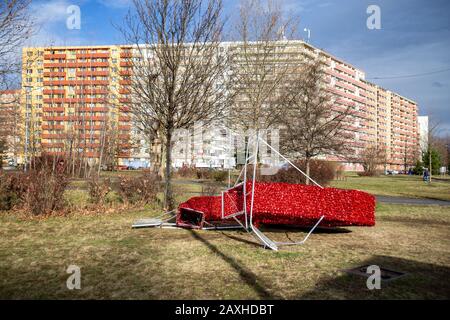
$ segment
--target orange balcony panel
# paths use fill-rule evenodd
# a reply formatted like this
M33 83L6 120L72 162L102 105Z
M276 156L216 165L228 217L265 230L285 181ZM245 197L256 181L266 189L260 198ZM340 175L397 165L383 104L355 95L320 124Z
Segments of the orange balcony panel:
M120 126L120 125L118 126L119 130L131 130L131 126L129 125L124 125Z
M62 59L66 59L66 54L44 54L44 59L47 60Z
M90 76L109 76L109 71L79 71L75 74L77 74L77 76L85 76L83 77Z
M44 98L43 101L46 104L59 104L63 103L64 98Z
M84 94L82 95L91 94L108 94L108 90L104 89L79 89L74 91L76 92L74 93L79 94Z
M46 139L65 139L67 138L67 134L56 134L52 133L50 134L43 134L42 133L41 138Z
M120 80L119 83L121 85L131 85L132 81L131 83L131 80Z
M131 103L131 99L129 98L119 98L119 102L122 103Z
M47 130L64 130L64 125L44 125L43 124L42 129Z
M128 134L121 134L120 133L119 138L125 140L129 140L130 139L130 135Z
M76 56L78 59L82 59L99 58L108 58L110 57L110 53L108 52L97 52L95 53L80 53L76 54Z
M65 90L63 89L44 89L43 92L44 95L59 94L64 94L65 92Z
M121 67L131 67L133 65L132 62L133 61L121 61L120 64Z
M121 112L130 112L131 110L131 108L127 106L120 106L119 109Z
M64 72L44 72L44 77L65 77L66 75L66 73Z
M62 107L44 107L43 110L45 112L63 112L66 110Z
M43 143L40 145L44 148L64 148L64 143Z
M130 94L131 92L131 90L130 89L122 88L119 90L120 95L121 94Z
M127 122L130 121L130 117L128 116L119 116L119 121Z
M120 55L121 58L130 58L132 57L132 53L130 52L121 52Z
M121 70L120 73L121 76L131 76L132 72L131 70Z

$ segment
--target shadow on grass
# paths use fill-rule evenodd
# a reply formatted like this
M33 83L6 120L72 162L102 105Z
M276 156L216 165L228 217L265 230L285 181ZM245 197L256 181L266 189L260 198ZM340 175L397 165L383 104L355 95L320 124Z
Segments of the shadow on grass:
M217 255L222 258L225 262L235 270L244 283L253 288L258 295L262 299L281 299L277 296L268 291L262 282L257 275L247 268L241 264L234 258L227 255L219 249L213 244L199 234L194 230L189 230L193 237L203 243L213 253Z
M448 279L450 276L450 268L448 267L389 256L373 256L372 258L350 266L349 269L360 266L369 265L375 265L384 268L405 273L405 275L396 279L389 281L381 281L381 290L369 290L366 284L367 278L363 276L355 275L344 273L340 276L331 279L328 277L323 279L318 282L314 289L296 298L299 299L446 299L450 299L450 283Z

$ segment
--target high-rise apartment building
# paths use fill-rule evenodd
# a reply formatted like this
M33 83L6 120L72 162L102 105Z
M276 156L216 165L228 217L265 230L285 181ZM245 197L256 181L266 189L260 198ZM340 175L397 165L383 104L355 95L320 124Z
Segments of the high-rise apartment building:
M147 166L149 157L147 142L139 135L129 111L132 60L137 58L132 46L115 46L34 48L25 48L23 52L22 99L24 122L23 136L26 158L42 151L55 154L74 154L94 160L102 156L102 152L114 145L115 154L123 165ZM357 159L366 146L375 145L386 150L386 168L400 170L415 163L419 150L417 103L367 81L364 71L328 53L302 41L284 41L274 42L274 46L284 46L282 57L293 66L318 57L324 64L326 75L325 84L335 99L336 108L348 106L352 107L352 116L345 124L352 138L349 143L353 151L348 157L323 156L327 159L344 163L346 170L358 170L362 168ZM235 154L227 142L231 138L222 131L227 129L224 123L222 128L215 126L220 134L209 136L203 142L201 150L194 147L193 132L189 133L190 138L182 140L183 146L178 146L173 154L175 166L190 165L227 168L234 165ZM227 54L239 54L240 42L229 42L221 44Z
M132 129L132 121L127 104L129 100L132 52L130 46L90 46L88 47L71 47L27 48L23 49L22 98L24 125L23 135L26 142L24 157L29 158L42 152L55 155L71 155L78 159L96 161L101 157L112 156L117 159L119 165L125 165L136 160L145 165L148 159L142 159L142 142ZM132 158L136 154L138 159Z

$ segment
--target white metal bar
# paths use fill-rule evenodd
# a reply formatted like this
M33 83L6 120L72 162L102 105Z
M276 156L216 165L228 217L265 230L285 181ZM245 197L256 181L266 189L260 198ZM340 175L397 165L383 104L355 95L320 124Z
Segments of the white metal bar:
M224 219L224 193L226 192L222 191L221 194L221 218Z
M237 212L233 214L226 216L225 219L227 219L239 216L245 213L243 212L245 211L239 211L241 212Z
M312 228L305 237L302 241L298 242L277 242L275 243L279 246L293 245L297 245L305 243L309 237L320 223L324 218L324 215L322 215L320 219L318 221Z
M248 159L250 140L250 135L247 142L245 157L246 160L244 164L244 172L243 191L243 203L245 218L245 227L248 231L249 222L248 224L247 202L246 195L247 184L246 186L247 178L247 166L248 164L247 157ZM244 137L244 142L245 140L245 135Z
M287 158L271 146L265 141L261 138L259 138L259 140L269 147L269 148L280 156L290 164L296 169L303 174L306 178L310 180L316 185L323 189L323 187L310 177L300 169Z
M253 213L254 201L255 186L256 180L256 172L258 157L257 158L258 153L259 143L259 132L256 133L256 137L255 146L254 155L256 155L254 161L253 173L251 197L250 216L250 225L252 226ZM244 200L246 197L247 196L244 196ZM243 194L246 195L246 193Z

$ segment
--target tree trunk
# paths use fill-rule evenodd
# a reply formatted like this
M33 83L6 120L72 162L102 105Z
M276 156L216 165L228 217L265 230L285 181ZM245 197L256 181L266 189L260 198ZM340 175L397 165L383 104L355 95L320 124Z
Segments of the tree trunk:
M432 181L432 152L430 147L429 150L429 170L430 168L429 172L430 170L429 175L429 183L433 182Z
M171 181L171 148L172 130L168 130L166 138L165 153L166 162L165 165L165 206L168 211L170 211L174 209L174 203L172 186Z
M310 172L310 160L308 157L306 160L306 176L307 174L306 181L306 185L310 185L310 178L309 180Z

